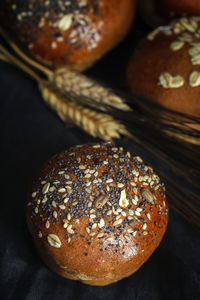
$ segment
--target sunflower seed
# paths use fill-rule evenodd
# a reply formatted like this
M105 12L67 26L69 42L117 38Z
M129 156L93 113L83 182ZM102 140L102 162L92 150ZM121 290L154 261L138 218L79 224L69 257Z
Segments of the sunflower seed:
M72 14L68 14L66 15L61 19L59 20L58 25L59 28L64 31L69 29L72 23L72 19L73 15Z
M43 194L46 194L48 192L50 185L50 183L46 183L43 188L42 191Z
M153 204L156 199L156 198L153 193L149 190L144 188L145 189L142 189L141 193L143 198L144 197L146 201L147 201Z
M126 208L129 204L129 202L126 197L126 192L124 188L121 192L119 203L119 206L123 208Z
M95 203L95 207L97 208L101 208L105 205L108 200L108 198L104 195L103 194L101 195L96 199Z

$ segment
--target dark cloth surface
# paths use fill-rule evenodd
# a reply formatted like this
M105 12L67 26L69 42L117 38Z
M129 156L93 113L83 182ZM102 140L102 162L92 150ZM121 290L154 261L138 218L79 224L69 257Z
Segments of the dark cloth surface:
M30 236L26 226L25 215L25 203L27 187L34 173L44 161L56 153L73 145L95 141L80 130L63 124L54 113L46 107L41 98L36 84L20 71L5 63L0 62L0 139L1 143L0 150L1 201L0 214L0 299L52 300L70 299L149 300L200 300L200 232L171 209L167 232L162 242L152 256L137 273L126 279L106 287L90 287L78 282L68 280L60 277L49 270L40 259L35 250ZM138 30L135 26L126 40L108 55L92 69L87 73L114 86L124 86L123 78L126 63L132 49L128 45L133 45L138 36ZM140 155L140 150L137 145L134 151ZM148 159L148 153L145 153L145 159Z

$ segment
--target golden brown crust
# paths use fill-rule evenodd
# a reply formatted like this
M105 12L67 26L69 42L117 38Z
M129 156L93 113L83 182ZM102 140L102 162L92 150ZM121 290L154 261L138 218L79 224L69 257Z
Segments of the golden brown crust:
M135 7L135 1L131 0L120 0L116 2L115 0L100 0L96 1L92 0L56 1L39 1L31 7L32 0L26 1L20 5L21 1L17 0L13 1L5 0L0 3L0 15L1 23L24 48L27 52L44 64L55 67L67 65L73 69L80 70L86 69L91 65L105 53L113 47L123 38L130 26L133 18Z
M144 164L140 157L134 156L122 148L118 148L109 143L101 144L77 146L55 156L44 165L33 181L28 195L27 214L27 220L28 226L40 254L50 268L62 276L83 281L84 283L96 285L105 285L128 276L133 273L148 259L160 242L166 228L168 217L168 209L165 200L164 186L152 169Z
M128 84L131 90L136 93L151 99L160 104L170 109L200 117L200 104L199 91L200 87L198 82L200 69L200 60L196 59L198 58L199 44L198 31L200 27L199 18L195 18L188 19L184 18L174 22L170 25L159 29L149 36L151 38L142 41L130 60L127 70L127 78ZM179 84L174 86L170 83L168 87L163 80L163 74L165 77L166 73L171 75L170 80L174 81L174 76ZM191 83L191 76L197 74L196 82ZM191 26L196 26L193 33L191 32ZM190 30L184 29L184 23ZM175 34L176 30L181 32Z

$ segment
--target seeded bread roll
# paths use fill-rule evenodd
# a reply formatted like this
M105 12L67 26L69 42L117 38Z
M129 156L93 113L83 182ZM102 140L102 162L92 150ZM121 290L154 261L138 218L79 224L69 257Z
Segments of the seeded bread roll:
M127 69L127 81L130 88L135 93L151 99L160 104L170 109L195 116L200 118L200 99L199 95L200 89L200 45L199 41L200 23L200 17L192 17L179 19L166 26L160 27L155 30L144 40L141 43L134 53L129 62Z
M29 0L25 1L17 0L2 0L0 3L0 23L21 46L31 55L39 61L48 66L57 67L67 65L71 68L77 70L83 70L89 67L98 59L117 44L126 34L131 24L133 18L135 7L135 0L118 0L117 2L114 0L75 0L67 1L63 0L57 1L35 1Z
M64 277L71 279L78 280L91 285L106 285L117 281L134 273L150 256L159 244L166 229L168 218L168 209L165 194L165 189L159 178L149 166L145 165L141 158L125 151L122 147L118 148L109 143L77 146L55 156L44 165L34 179L29 192L27 207L27 222L38 252L49 268Z

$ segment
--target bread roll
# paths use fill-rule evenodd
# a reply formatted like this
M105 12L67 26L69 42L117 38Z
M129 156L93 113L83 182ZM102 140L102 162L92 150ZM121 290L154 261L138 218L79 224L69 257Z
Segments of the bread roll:
M27 0L23 2L19 0L12 1L8 0L2 0L0 3L0 24L25 51L42 63L55 68L61 66L66 65L75 70L83 70L89 67L98 59L117 44L126 34L131 24L135 9L135 0L118 0L117 2L114 0L74 0L68 1L62 0L58 1L40 0L37 1Z
M33 238L38 252L49 268L64 277L71 279L78 280L91 285L106 285L117 281L134 273L150 256L159 244L166 229L168 218L168 210L165 193L165 189L158 176L153 172L152 168L146 165L139 156L133 155L123 149L108 143L77 146L73 147L68 150L56 155L45 163L33 180L29 190L27 206L27 219L28 227Z
M200 25L200 17L191 17L189 18L181 18L172 22L167 26L158 28L140 43L130 60L127 69L127 80L129 88L134 92L158 103L169 109L188 114L196 117L200 117L200 99L199 95L200 89L200 45L199 41Z

